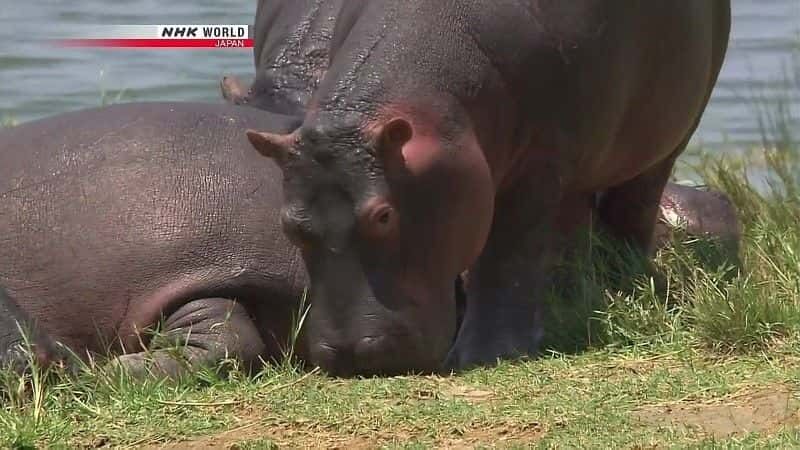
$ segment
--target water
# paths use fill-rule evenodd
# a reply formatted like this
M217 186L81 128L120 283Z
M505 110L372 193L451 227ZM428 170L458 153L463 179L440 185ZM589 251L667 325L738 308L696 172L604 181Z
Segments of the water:
M31 41L26 36L34 29L42 36L59 37L76 25L106 24L209 23L252 24L256 1L243 0L80 0L0 0L0 116L10 116L20 122L76 109L98 106L103 102L165 100L221 101L217 82L223 74L237 74L248 83L253 73L252 49L203 50L128 50L66 49ZM800 139L800 81L784 83L784 69L794 53L798 63L795 75L800 78L800 0L733 0L734 15L731 45L721 77L706 113L694 138L695 143L708 146L743 147L760 140L760 129L751 99L756 95L772 105L780 100L789 100L796 136Z

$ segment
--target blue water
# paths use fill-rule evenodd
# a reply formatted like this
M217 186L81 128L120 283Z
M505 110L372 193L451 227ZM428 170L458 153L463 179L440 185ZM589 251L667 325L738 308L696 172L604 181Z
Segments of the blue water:
M218 82L223 74L238 74L247 82L253 76L252 49L202 50L130 50L66 49L28 40L32 28L42 36L57 37L74 25L111 24L205 23L252 24L256 2L244 0L172 0L168 2L152 0L30 0L24 1L0 0L0 116L10 116L20 122L75 109L98 106L103 102L120 102L150 100L185 100L220 101ZM794 129L800 139L800 0L733 0L734 16L731 45L721 77L694 141L708 146L741 147L760 141L761 135L752 99L757 96L769 108L775 109L778 101L787 101ZM797 63L787 83L785 73L794 56Z

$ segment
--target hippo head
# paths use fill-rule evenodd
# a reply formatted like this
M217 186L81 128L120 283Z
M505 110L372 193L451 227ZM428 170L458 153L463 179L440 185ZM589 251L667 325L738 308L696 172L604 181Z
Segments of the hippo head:
M274 159L284 172L284 203L281 216L283 229L292 242L301 249L310 280L309 295L312 307L306 320L305 334L311 361L333 375L343 376L437 371L454 338L456 324L454 282L459 273L476 259L486 240L493 213L493 192L488 167L472 136L445 139L435 132L424 132L407 117L396 117L345 127L306 122L291 134L281 135L248 130L247 135L253 146L262 154Z

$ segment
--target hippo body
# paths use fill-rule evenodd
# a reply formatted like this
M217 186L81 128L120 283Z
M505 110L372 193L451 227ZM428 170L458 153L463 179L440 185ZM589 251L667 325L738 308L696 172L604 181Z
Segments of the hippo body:
M712 189L705 189L668 182L663 191L659 206L659 214L654 237L656 245L660 247L666 244L674 231L681 230L691 236L705 237L709 236L719 240L730 247L733 256L738 253L738 248L741 237L741 226L735 208L731 199L723 193Z
M184 339L188 346L184 353L193 363L216 362L228 354L249 364L279 355L286 341L291 315L302 295L307 278L298 251L280 230L281 174L276 165L251 149L243 130L256 126L288 131L297 125L296 119L249 108L195 103L134 103L62 114L0 131L0 283L7 291L0 300L0 310L11 310L0 323L0 336L12 336L1 343L7 347L13 343L13 319L24 311L46 335L82 355L85 351L127 353L119 360L135 369L140 368L145 344L167 372L174 373L177 367L142 331L165 319L163 330L169 342Z
M363 1L330 1L326 2L289 0L258 0L254 23L254 55L255 79L248 89L235 76L225 76L221 82L222 96L231 103L250 106L270 111L279 110L301 116L330 63L332 47L338 48L340 43L333 43L333 32L336 27L347 27L347 21L358 18L350 10L363 8ZM665 246L677 226L692 236L713 236L729 242L735 254L740 236L740 226L730 199L721 192L684 186L668 182L662 195L654 238L657 247ZM344 38L340 32L339 40Z
M308 101L328 67L330 50L336 18L341 12L344 0L325 1L309 0L258 0L254 25L254 60L256 71L255 77L250 87L246 89L236 77L226 75L221 82L222 95L228 102L289 114L302 114Z
M310 275L312 311L308 318L311 361L334 373L386 372L441 368L460 369L501 358L536 353L542 333L541 297L550 280L553 257L569 247L573 230L597 217L602 226L644 252L652 251L660 198L675 161L693 134L714 86L726 52L730 27L730 1L641 3L598 0L513 2L346 0L313 3L336 10L327 67L313 86L302 126L290 133L247 132L253 146L284 169L284 230L301 249ZM450 346L453 287L449 280L466 269L467 312L454 346ZM314 35L313 23L302 32Z

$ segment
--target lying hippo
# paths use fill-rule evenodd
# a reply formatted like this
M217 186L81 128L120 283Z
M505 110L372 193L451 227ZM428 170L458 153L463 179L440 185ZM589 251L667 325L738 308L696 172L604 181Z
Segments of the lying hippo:
M741 227L733 204L730 198L721 192L710 189L705 191L698 188L672 183L668 183L665 187L659 204L659 214L655 231L655 244L660 247L666 244L675 230L680 229L690 235L695 236L711 236L722 241L725 245L729 246L733 257L737 255L741 234Z
M177 374L181 365L169 356L178 341L187 345L183 353L192 366L215 362L229 355L250 364L279 355L286 342L291 315L296 309L307 279L299 253L280 230L281 174L277 166L254 151L243 134L249 126L290 132L298 123L295 119L250 108L192 103L138 103L68 113L0 131L0 283L8 292L0 292L0 361L19 358L15 345L21 339L14 320L39 327L36 349L40 360L53 358L52 338L83 356L86 351L128 353L117 360L135 372L142 370L144 347L149 347L163 372ZM169 339L151 343L145 331L164 316L163 331Z
M597 193L604 194L598 209L601 223L613 233L647 253L653 248L658 204L676 158L683 151L702 115L725 56L730 26L730 6L728 0L664 2L657 5L597 0L561 2L474 2L459 0L368 1L314 1L315 5L337 9L325 72L315 84L302 126L290 133L248 131L249 140L258 151L277 162L284 174L284 231L300 249L309 272L313 307L308 318L311 361L334 373L389 373L441 367L459 369L505 357L535 353L542 334L542 293L549 283L553 257L569 246L573 229L589 221ZM466 314L455 344L451 349L454 277L468 268ZM311 37L328 31L331 21L313 20L286 27Z

